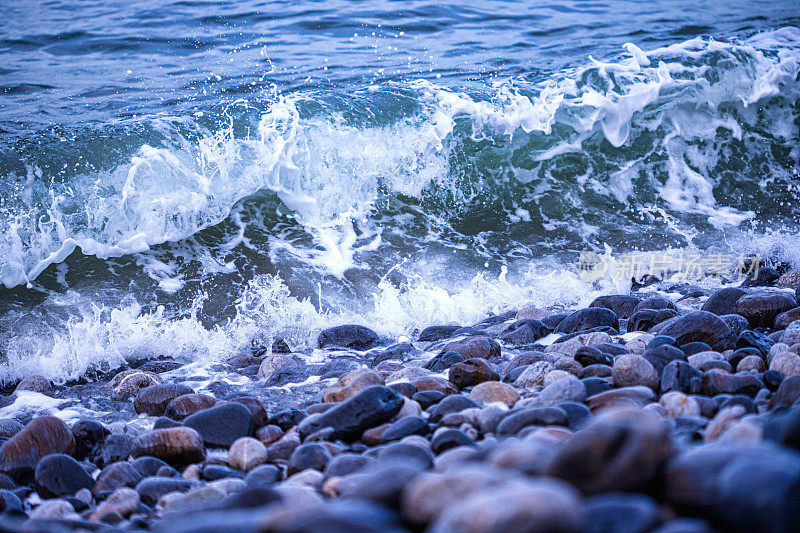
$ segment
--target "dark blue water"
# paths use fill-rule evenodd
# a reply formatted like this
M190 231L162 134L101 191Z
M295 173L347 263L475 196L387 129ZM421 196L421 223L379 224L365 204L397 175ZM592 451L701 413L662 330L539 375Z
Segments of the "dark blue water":
M583 284L572 266L580 251L687 249L731 253L760 253L790 263L798 261L800 5L787 1L667 2L483 2L479 4L408 2L55 2L4 2L0 24L0 294L0 336L5 346L4 376L36 371L64 380L92 367L170 347L178 356L216 358L239 350L257 334L294 336L300 343L323 323L357 319L396 336L433 322L464 322L510 305L581 299L597 291L624 290L611 283Z

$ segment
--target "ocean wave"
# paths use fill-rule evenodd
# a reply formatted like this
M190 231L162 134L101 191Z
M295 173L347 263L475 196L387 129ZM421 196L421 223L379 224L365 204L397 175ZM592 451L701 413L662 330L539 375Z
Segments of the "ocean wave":
M380 85L347 95L310 91L283 96L262 107L251 102L234 102L219 113L223 125L204 123L201 117L150 117L130 128L154 130L153 141L136 145L137 135L129 134L127 162L109 162L91 135L75 148L83 159L104 159L79 171L46 175L36 157L24 158L26 173L5 172L0 222L3 229L0 279L7 288L30 283L50 265L62 262L75 250L104 259L143 252L164 243L179 242L223 221L244 201L263 190L278 196L289 218L311 238L295 242L272 235L270 254L284 253L339 277L353 267L369 267L359 261L359 254L381 248L387 227L381 211L393 198L408 199L425 219L443 221L457 233L484 238L487 229L503 234L518 220L531 220L522 245L561 239L567 248L609 240L608 234L654 230L654 234L673 234L690 243L698 227L727 228L764 217L797 219L789 203L797 199L796 178L799 157L796 133L800 29L784 28L735 43L700 37L648 52L629 44L623 57L605 62L592 59L587 67L559 73L534 83L511 79L467 93L422 81Z

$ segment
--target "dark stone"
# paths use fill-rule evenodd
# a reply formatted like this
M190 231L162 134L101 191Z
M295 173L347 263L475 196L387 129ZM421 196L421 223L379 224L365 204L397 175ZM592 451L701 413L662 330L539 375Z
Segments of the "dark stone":
M136 491L138 492L143 503L150 506L154 506L160 497L171 492L188 492L196 483L180 478L160 477L147 477L140 482L136 487Z
M561 322L572 314L570 313L558 313L560 314L551 315L540 320L545 326L553 332Z
M380 363L386 361L396 360L400 361L407 360L414 354L421 352L410 343L406 342L402 342L393 345L381 351L372 357L370 361L370 367L375 367Z
M453 333L452 337L467 336L482 336L486 334L485 329L481 329L473 327L461 327Z
M478 407L478 404L466 396L454 394L446 397L437 404L432 410L430 414L429 420L434 423L438 422L446 415L450 413L459 412L465 409Z
M12 489L16 488L16 485L11 478L4 474L0 474L0 489Z
M670 391L677 391L686 393L699 392L702 383L703 373L696 369L686 362L676 360L667 364L662 371L660 389L662 393Z
M800 407L796 406L790 409L771 413L765 425L764 432L764 439L768 440L789 448L800 451Z
M737 367L739 363L743 358L754 355L763 359L764 355L761 351L755 348L751 347L744 347L736 350L726 357L726 361L733 367Z
M278 426L281 430L286 431L298 425L307 415L306 413L297 409L289 409L278 412L269 418L269 424Z
M800 375L793 375L787 377L782 380L773 397L771 403L773 407L782 406L792 406L800 397Z
M379 462L341 479L337 485L337 490L341 498L357 500L365 500L389 507L398 507L403 490L420 471L413 465L408 465L397 462ZM350 531L363 531L363 529L353 529ZM320 533L325 530L319 529Z
M156 419L153 425L153 429L163 429L181 426L181 422L172 419L165 416L163 416Z
M558 425L563 426L567 424L567 416L564 411L556 407L534 407L510 412L501 420L496 431L497 435L508 436L516 435L520 430L528 426L535 425Z
M552 362L553 360L552 356L542 351L528 351L515 356L503 366L503 372L508 373L515 368L526 367L540 361L545 361Z
M601 378L613 376L612 375L613 370L612 367L608 365L598 364L593 364L595 365L590 365L584 368L579 372L578 376L580 379L589 378Z
M425 342L433 342L449 338L453 335L454 332L461 328L459 326L446 325L442 326L430 326L422 330L417 340Z
M705 342L715 350L722 351L733 347L735 339L731 330L719 317L711 313L703 311L693 311L685 315L668 320L654 327L650 332L659 335L667 335L676 339L676 343L680 346L696 341Z
M586 390L587 397L593 396L611 389L612 385L606 380L599 377L588 377L581 380Z
M648 349L653 349L658 347L664 345L676 346L676 340L672 337L665 335L656 335L650 342L647 346Z
M269 417L266 409L261 400L253 396L243 396L241 397L233 398L231 401L245 406L251 413L255 427L258 428L265 426L269 424Z
M576 351L574 358L580 364L585 367L596 364L600 364L609 366L613 366L613 357L607 353L602 352L597 348L593 346L582 346Z
M517 367L511 370L504 375L502 381L508 383L512 383L516 381L520 375L524 372L527 367L521 366L523 367Z
M125 434L112 434L107 437L99 447L95 448L91 454L90 459L94 464L101 468L116 462L126 460L131 454L133 450L133 443L134 439L131 435Z
M757 412L757 408L755 402L749 397L742 395L734 395L723 398L719 405L718 411L720 411L733 406L742 406L746 412L756 414Z
M339 439L350 441L358 439L365 430L389 421L399 411L403 404L403 397L385 386L375 385L364 390L333 408L319 415L304 419L298 426L299 434L303 437L329 427L333 429L328 438L335 440Z
M733 373L734 369L727 361L712 360L708 360L701 363L697 366L698 370L703 372L707 372L714 369L721 370L727 373Z
M0 419L0 440L4 442L12 437L21 431L25 426L16 420L12 419Z
M760 266L754 275L748 275L742 283L741 285L746 287L765 286L773 286L780 276L777 270L768 266Z
M642 357L652 364L659 376L661 376L666 366L673 361L686 361L686 354L683 350L667 344L663 344L654 348L649 347L643 354Z
M269 487L280 481L282 476L279 468L274 465L265 464L256 467L249 471L246 476L245 479L246 484L251 487Z
M157 458L149 456L143 456L137 458L130 463L133 468L143 477L148 477L155 476L159 469L164 466L168 466L167 463Z
M598 417L585 428L576 433L559 448L548 469L548 474L569 482L586 494L593 494L616 491L647 491L653 489L663 465L673 452L672 442L669 435L669 426L665 421L639 411L619 411Z
M8 490L0 490L0 512L17 511L22 512L23 508L21 500L15 493ZM7 531L14 531L14 528L6 528Z
M287 475L291 475L298 472L308 469L323 471L330 460L332 456L329 450L323 445L319 443L311 442L299 446L295 449L290 458L287 467Z
M612 356L616 356L631 353L624 345L616 343L600 343L593 345L595 348L604 353Z
M94 481L80 465L77 461L68 455L55 453L47 456L40 460L35 470L35 486L38 493L44 498L55 498L74 494L82 488L90 488L94 485Z
M763 380L766 386L769 391L774 392L778 390L784 378L781 372L777 370L766 370L763 375Z
M353 453L342 453L332 458L328 463L324 471L325 479L336 477L342 477L357 472L375 461L370 457Z
M34 419L0 447L0 471L16 481L27 481L33 478L35 468L41 458L54 453L63 453L70 454L75 452L75 440L68 427L58 418L51 416L43 416Z
M451 366L448 374L448 380L460 389L473 386L486 381L495 381L499 380L499 375L494 367L484 359L474 358L463 362L455 364Z
M661 296L651 296L641 301L634 309L634 313L646 309L652 310L671 309L676 309L675 304L670 300Z
M460 354L465 360L473 358L477 358L486 359L492 362L499 362L501 357L501 349L499 344L494 340L486 336L480 335L450 342L444 347L443 352L454 351Z
M737 301L734 313L738 314L746 318L754 328L760 327L765 328L771 328L776 317L782 313L797 307L797 302L793 296L783 292L757 292L741 296Z
M171 401L180 396L194 392L191 388L185 385L172 383L163 383L142 388L136 395L134 402L134 408L137 413L153 416L159 416L164 415L166 407Z
M796 307L796 308L786 311L777 315L774 321L773 325L774 329L779 330L785 329L790 324L795 321L800 320L800 307Z
M583 510L583 522L586 526L583 531L587 533L648 533L660 523L660 513L656 502L650 497L639 494L610 493L592 497L585 500Z
M588 407L593 411L610 406L636 406L641 407L655 400L656 396L651 388L643 386L631 386L612 389L589 397L585 401Z
M455 364L463 362L465 359L459 353L452 351L446 351L436 356L427 362L423 367L437 373L443 372Z
M724 288L714 293L704 304L700 310L705 311L718 315L734 314L736 307L736 301L747 293L743 290L738 288Z
M407 464L414 464L418 468L424 470L432 467L434 458L431 451L420 446L406 443L393 443L385 446L381 449L378 457L380 461L386 462L391 461L396 461Z
M73 424L71 431L75 439L75 457L79 460L85 459L91 450L105 439L109 432L103 425L93 420L87 419L80 419Z
M703 393L709 396L713 396L726 393L731 394L743 394L752 397L754 397L763 384L760 379L751 374L731 374L717 370L711 370L703 375L702 388Z
M745 330L739 334L736 343L736 349L747 348L756 348L761 354L762 358L768 354L775 342L764 335L752 330Z
M94 496L104 497L120 487L134 487L141 481L144 476L138 471L134 467L131 463L125 462L116 462L105 467L95 481L91 489Z
M698 342L694 341L696 342L691 342L680 347L680 348L687 357L692 355L706 351L711 351L712 349L709 345L703 342Z
M244 473L238 470L223 465L213 464L207 464L203 466L201 475L203 480L212 481L228 478L244 478Z
M307 379L309 375L309 368L283 367L277 369L269 375L264 384L265 387L282 387L292 383L301 383Z
M445 396L441 391L428 390L430 391L422 391L415 393L411 398L421 405L422 409L427 409L431 406L441 401Z
M614 312L609 309L598 307L590 307L577 311L570 315L561 322L556 329L557 332L570 334L579 331L606 326L619 331L619 324L617 316Z
M397 440L409 435L427 435L430 431L427 421L418 416L406 416L391 424L381 435L381 442L386 443Z
M595 307L610 309L618 318L625 319L629 318L633 313L641 302L639 298L627 295L607 295L596 298L589 306L590 308Z
M558 404L556 407L564 412L567 416L566 423L567 427L576 431L582 428L591 420L592 416L591 412L584 404L572 401L567 401Z
M137 369L144 372L161 373L168 372L180 368L182 364L172 360L153 360L146 362L137 368Z
M513 323L501 333L499 338L505 342L516 346L533 344L539 339L548 335L550 331L548 327L538 320L532 319L524 319Z
M366 327L358 325L343 325L326 329L321 332L318 338L318 348L335 347L350 348L361 351L366 350L375 346L380 342L377 333Z
M228 447L238 438L252 435L254 430L253 418L249 409L239 403L224 403L196 413L185 419L184 426L195 429L201 436L208 447Z
M412 398L417 392L417 387L409 382L398 382L390 384L386 386L391 389L405 397Z
M431 449L437 455L450 449L460 446L474 446L474 441L461 431L457 429L450 428L438 432L434 435L431 441Z
M635 312L629 319L627 325L627 331L648 331L658 324L678 316L678 312L674 309L669 308L667 309L645 309Z
M156 476L159 477L165 477L176 478L181 477L179 472L171 466L167 465L162 467L157 471Z

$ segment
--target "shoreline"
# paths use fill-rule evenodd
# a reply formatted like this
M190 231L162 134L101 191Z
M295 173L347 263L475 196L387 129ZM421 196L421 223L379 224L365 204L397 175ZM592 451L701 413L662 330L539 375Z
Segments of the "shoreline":
M589 307L564 311L527 307L488 317L475 324L430 326L411 339L384 339L366 326L344 325L322 330L315 353L297 354L281 339L218 363L185 365L171 359L143 360L124 369L57 387L41 376L28 376L0 397L0 527L36 531L461 531L475 533L498 531L654 531L788 531L800 506L796 487L800 486L800 404L800 286L800 270L740 288L729 287L706 294L690 291L674 300L643 289L627 295L600 296Z

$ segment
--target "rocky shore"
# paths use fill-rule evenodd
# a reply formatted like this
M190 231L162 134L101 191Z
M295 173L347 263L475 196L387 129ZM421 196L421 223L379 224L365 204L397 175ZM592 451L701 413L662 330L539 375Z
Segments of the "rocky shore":
M789 533L798 529L800 494L800 273L792 271L745 286L708 291L686 288L599 297L584 309L522 307L472 324L430 326L410 339L385 339L363 325L343 325L321 331L314 352L296 353L282 341L241 354L214 368L226 378L203 380L172 359L141 361L96 380L57 387L34 375L15 385L0 402L4 413L24 413L13 407L30 404L60 406L0 419L0 531L311 532L633 532L694 533L724 531Z

